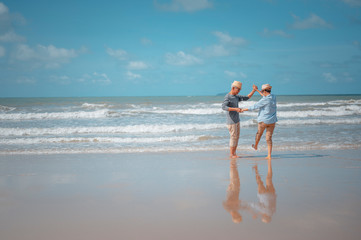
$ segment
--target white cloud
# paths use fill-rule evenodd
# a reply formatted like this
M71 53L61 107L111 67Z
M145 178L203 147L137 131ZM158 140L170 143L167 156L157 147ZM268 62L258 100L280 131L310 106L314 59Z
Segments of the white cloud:
M205 55L203 56L210 57L218 57L227 56L231 55L231 53L229 49L225 49L227 48L223 45L219 44L218 45L214 45L205 47L204 49L200 48L198 48L194 51L198 54Z
M342 75L342 79L346 82L354 82L354 78L347 72L344 72Z
M144 38L142 38L141 41L142 44L146 46L148 45L152 45L153 43L150 39Z
M1 57L5 56L6 52L5 48L1 46L0 47L0 57Z
M166 53L165 58L166 58L166 62L171 65L187 66L190 65L201 64L202 62L202 60L192 55L184 53L183 51L179 51L178 53L174 54L170 53Z
M80 78L76 79L77 82L80 82L86 84L90 83L94 84L98 84L107 85L111 84L112 82L107 75L108 74L95 72L91 74L89 74L87 73L82 75Z
M14 58L18 60L28 60L32 58L35 58L36 54L34 50L29 47L29 46L25 44L20 44L22 45L18 45L14 54Z
M335 83L337 82L337 78L331 73L323 73L323 76L326 81L330 83Z
M60 76L54 75L50 77L50 81L54 82L58 84L64 85L68 85L71 84L71 80L69 76L65 75Z
M328 23L323 19L315 14L311 13L309 17L303 20L301 19L297 16L293 14L292 15L295 21L291 26L292 28L297 29L302 29L321 28L332 28L332 25Z
M166 11L170 11L179 12L183 11L188 12L193 12L209 8L211 8L213 5L210 1L206 0L173 0L169 3L164 3L162 4L155 0L154 3L157 8Z
M361 6L361 0L342 0L342 1L351 6L356 7Z
M74 49L56 48L55 46L51 45L48 46L38 45L34 48L30 48L28 45L24 44L19 44L21 45L18 45L15 57L19 60L29 60L38 59L42 60L63 59L68 59L76 57L77 55L76 51Z
M236 77L237 75L237 73L226 70L226 71L223 72L230 77Z
M352 75L348 72L338 73L336 77L334 74L327 72L322 74L324 78L324 80L330 83L344 82L351 83L349 82L354 82L355 80Z
M242 72L238 73L240 74L240 77L244 79L247 78L247 75Z
M61 66L62 64L67 63L73 58L77 57L79 53L82 53L86 51L83 47L79 51L72 49L58 48L52 45L47 46L39 45L35 46L37 47L32 48L25 44L19 44L16 48L12 55L12 59L16 61L22 61L27 62L34 67L57 68Z
M128 56L128 54L125 50L119 49L113 50L115 49L107 48L106 51L110 56L118 59L119 60L126 60Z
M67 59L76 57L77 55L76 51L74 49L56 48L56 47L52 45L46 46L38 45L38 47L36 47L40 50L39 52L47 59Z
M26 21L23 16L17 13L18 14L14 14L10 13L9 9L6 5L1 2L0 3L0 28L1 32L14 31L14 27L18 25L23 25L27 22Z
M242 72L236 73L237 72L232 72L227 70L223 72L230 77L235 78L240 78L244 79L247 78L247 75Z
M136 74L130 71L129 70L126 74L127 78L130 79L137 79L143 77L139 74Z
M107 75L108 74L103 73L99 73L95 72L94 71L93 76L92 82L95 83L100 83L106 85L111 84L111 81Z
M353 44L355 46L359 49L361 50L361 46L360 42L356 41L354 41Z
M13 31L9 31L2 35L0 35L0 41L5 42L22 42L26 40L25 38L19 35L18 35Z
M0 2L0 15L7 14L9 11L8 7L3 4L4 3Z
M292 36L292 35L287 33L282 30L270 30L266 28L265 28L263 32L263 35L267 37L276 36L278 36L286 38L291 38Z
M19 78L15 81L19 84L27 84L32 85L36 83L37 81L32 78L26 77L21 77Z
M225 44L226 45L228 44L237 46L240 45L244 45L248 42L246 40L241 37L233 37L226 33L225 33L218 31L213 32L213 33L219 40L221 44Z
M129 62L129 63L127 67L129 69L138 70L147 69L148 67L148 65L141 61L133 61Z
M240 37L235 37L231 36L227 33L224 33L219 31L215 31L211 33L217 37L218 43L216 44L204 47L199 47L195 49L195 53L206 57L220 57L234 55L238 54L240 48L248 43L244 38Z

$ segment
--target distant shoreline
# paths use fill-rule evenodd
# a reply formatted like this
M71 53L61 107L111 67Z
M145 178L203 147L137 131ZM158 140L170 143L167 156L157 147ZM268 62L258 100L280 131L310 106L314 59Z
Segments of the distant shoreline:
M147 98L168 98L172 97L176 98L187 97L212 97L216 96L217 97L224 96L228 93L218 93L220 94L212 95L205 95L185 96L62 96L52 96L46 97L48 96L28 97L15 97L17 96L11 97L0 97L0 99L27 99L31 98L34 99L38 98L42 99L47 98L53 99L60 98L136 98L140 97ZM356 93L354 94L297 94L293 95L289 94L275 94L278 96L361 96L361 94L360 93Z

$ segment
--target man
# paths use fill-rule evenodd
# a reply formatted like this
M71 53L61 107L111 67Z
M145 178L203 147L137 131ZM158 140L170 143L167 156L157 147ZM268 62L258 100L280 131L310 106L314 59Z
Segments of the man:
M276 97L271 92L272 87L268 84L264 84L261 91L263 98L257 102L254 106L242 110L243 113L245 111L259 109L258 117L257 122L258 120L258 130L255 139L255 144L251 145L256 151L258 148L258 144L265 129L266 129L266 138L268 149L268 155L265 159L271 159L272 147L272 137L276 122L277 122L277 110Z
M237 149L240 131L240 123L239 113L242 112L238 105L239 101L246 101L252 97L255 92L257 88L254 84L253 89L248 96L239 96L238 94L242 88L242 83L238 81L234 81L231 87L231 91L225 96L224 101L222 105L223 110L227 111L227 126L229 130L230 134L230 158L237 158L236 149Z

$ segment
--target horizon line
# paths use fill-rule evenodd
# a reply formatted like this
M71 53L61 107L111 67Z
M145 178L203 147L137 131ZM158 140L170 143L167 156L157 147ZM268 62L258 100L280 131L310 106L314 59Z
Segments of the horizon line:
M218 97L223 96L228 93L218 93L220 94L210 95L122 95L114 96L116 95L110 96L17 96L1 97L0 95L0 99L11 98L102 98L129 97ZM344 96L361 95L361 93L351 93L343 94L345 93L340 93L338 94L275 94L278 96Z

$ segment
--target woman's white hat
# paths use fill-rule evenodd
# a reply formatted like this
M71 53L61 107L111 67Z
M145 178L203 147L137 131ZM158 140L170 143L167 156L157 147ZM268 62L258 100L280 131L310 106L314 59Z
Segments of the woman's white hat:
M262 86L262 90L268 89L269 90L273 89L271 88L273 87L268 84L263 84Z

